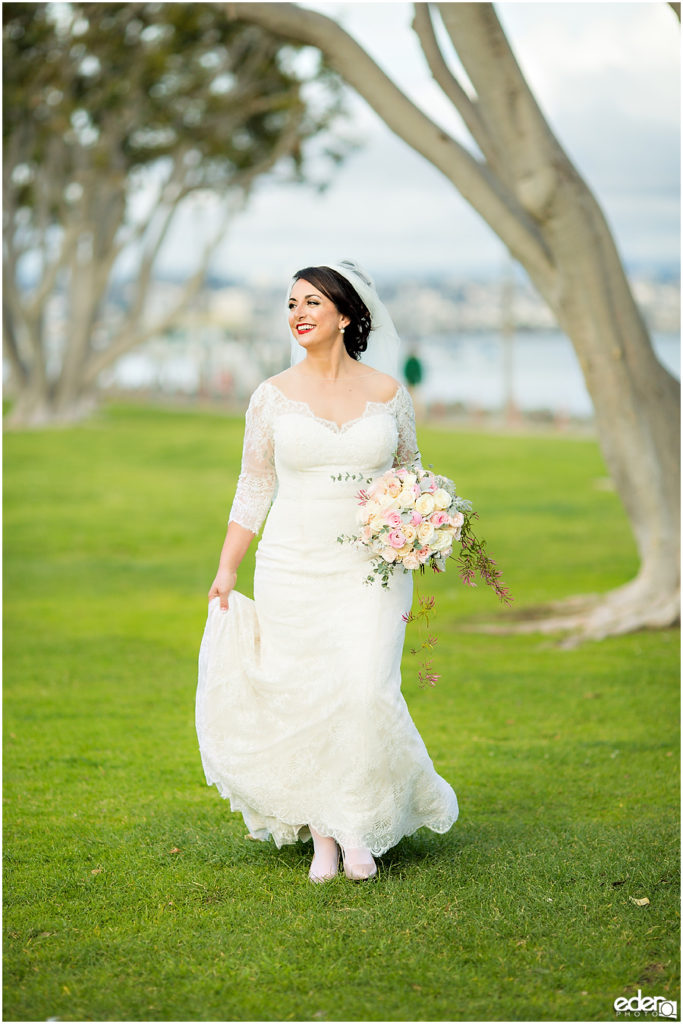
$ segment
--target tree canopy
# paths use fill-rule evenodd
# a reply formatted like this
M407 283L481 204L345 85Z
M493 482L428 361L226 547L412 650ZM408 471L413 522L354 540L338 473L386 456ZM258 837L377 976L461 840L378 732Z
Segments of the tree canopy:
M89 404L98 374L117 357L149 335L154 326L145 317L145 300L156 261L179 207L192 194L204 189L224 199L223 211L181 304L197 289L212 253L223 237L231 213L243 203L257 177L278 167L299 181L306 176L305 146L314 136L323 135L330 159L341 160L345 147L329 130L340 111L339 89L320 60L306 79L297 69L297 48L259 27L230 18L219 5L207 3L12 3L3 5L5 193L4 233L5 337L18 400L15 416L19 421L72 417ZM137 282L127 312L114 329L97 326L118 259L125 250L138 252ZM68 297L68 331L56 362L45 329L45 305L57 290ZM324 82L314 105L306 100L307 81ZM169 326L174 310L156 327Z

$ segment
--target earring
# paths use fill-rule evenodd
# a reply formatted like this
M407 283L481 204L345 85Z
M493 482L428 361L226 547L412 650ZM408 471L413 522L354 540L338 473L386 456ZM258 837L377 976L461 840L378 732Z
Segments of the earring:
M343 335L345 331L345 327L341 327L340 330L340 331Z

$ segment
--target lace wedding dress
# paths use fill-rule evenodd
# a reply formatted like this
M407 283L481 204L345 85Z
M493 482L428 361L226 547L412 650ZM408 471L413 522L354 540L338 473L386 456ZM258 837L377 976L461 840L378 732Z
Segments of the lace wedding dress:
M277 846L309 838L309 824L321 835L333 836L343 847L366 847L378 856L423 825L442 833L451 827L459 814L455 792L436 772L401 694L400 664L406 626L402 617L412 606L412 575L397 570L388 589L363 583L370 569L367 552L337 542L338 535L355 533L359 480L335 479L348 472L370 477L418 457L411 399L402 386L388 403L369 402L361 416L342 425L316 417L307 405L287 398L268 380L254 391L247 414L242 469L230 518L257 534L275 495L256 554L253 601L233 590L228 613L220 610L218 597L211 600L199 660L196 724L205 778L241 813L251 834L260 840L272 836Z

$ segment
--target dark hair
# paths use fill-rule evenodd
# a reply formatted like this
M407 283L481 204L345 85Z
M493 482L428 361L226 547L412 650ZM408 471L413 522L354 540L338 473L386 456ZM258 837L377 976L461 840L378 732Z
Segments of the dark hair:
M350 319L343 336L347 354L357 360L367 348L368 338L372 327L370 313L363 301L348 280L332 268L322 266L302 268L294 274L294 281L303 279L309 282L331 301L342 315Z

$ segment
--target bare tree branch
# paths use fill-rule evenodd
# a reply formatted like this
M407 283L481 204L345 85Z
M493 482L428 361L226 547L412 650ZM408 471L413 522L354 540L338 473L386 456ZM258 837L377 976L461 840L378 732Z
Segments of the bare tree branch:
M10 273L12 265L7 262L3 264L3 306L7 308L7 313L11 320L14 335L19 351L21 351L21 342L25 341L27 348L31 350L33 359L30 365L23 361L29 373L38 363L44 366L45 356L40 333L36 328L38 320L37 315L29 316L25 307L14 275Z
M174 157L171 162L171 168L165 180L160 182L153 201L150 203L151 215L149 219L141 217L136 221L126 223L122 226L115 244L117 256L127 248L141 244L146 248L150 244L149 239L154 236L156 228L156 221L164 221L168 203L180 196L183 176L181 158L186 154L187 150L184 146ZM127 190L129 197L139 187L139 183L129 182Z
M254 3L236 2L225 6L234 18L242 18L289 38L321 48L330 63L359 93L394 132L428 160L452 182L521 261L548 277L553 275L553 257L532 219L514 194L510 192L490 170L418 108L375 63L361 46L332 19L313 11L303 9L292 3Z
M84 378L87 383L94 384L101 372L132 349L140 345L154 336L161 335L173 325L199 291L211 260L218 246L224 238L228 223L237 210L237 205L234 201L226 203L223 215L214 234L204 248L199 266L187 282L176 304L161 318L153 323L138 327L137 332L119 332L116 341L91 359L84 373Z
M446 63L436 37L428 3L415 3L412 27L417 36L433 77L448 99L452 102L486 159L491 163L497 165L501 162L499 153L478 108L476 100L469 97L458 80Z
M565 157L522 73L491 3L458 2L438 4L444 26L457 52L479 99L483 118L505 152L506 180L512 180L515 194L535 219L542 219L557 185L557 177L553 165L554 159Z
M160 208L159 212L161 221L153 239L149 240L142 254L136 277L134 297L126 317L127 331L135 331L135 325L141 316L148 293L153 271L158 255L167 236L175 215L182 201L188 193L180 192L174 202L169 204L165 209Z
M8 355L13 372L20 386L24 386L28 380L29 374L28 369L21 358L15 331L15 326L7 303L3 300L3 333L4 349Z
M67 266L72 257L81 229L80 225L71 223L64 228L58 254L51 260L47 260L46 253L42 277L32 293L26 298L27 316L33 317L38 315L46 300L53 290L60 272Z
M136 317L128 315L113 341L103 351L92 357L85 371L85 379L90 383L95 383L100 373L123 355L155 335L163 334L177 319L197 293L203 281L214 253L225 235L229 222L245 204L253 182L273 166L289 151L297 133L297 119L291 115L289 129L282 131L276 145L267 157L233 177L231 184L231 194L226 201L224 214L214 235L205 246L199 266L188 282L178 302L164 317L152 324L143 325L141 319L143 306L136 300ZM144 272L150 274L153 268L153 261L145 264ZM172 218L178 208L177 203L170 212ZM164 227L165 232L171 220L167 220ZM138 299L145 298L143 293Z

